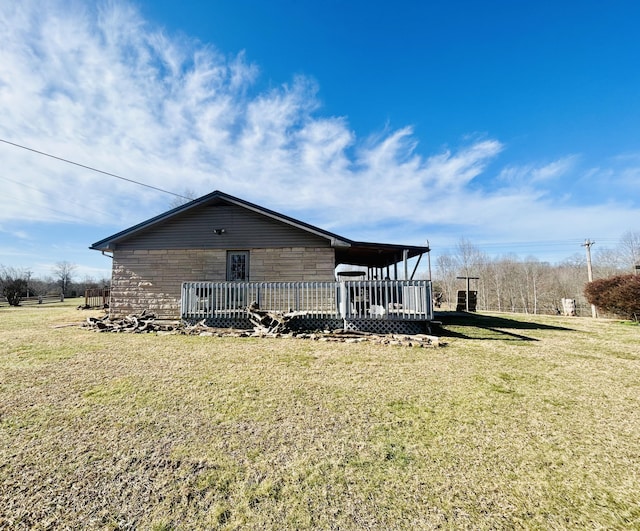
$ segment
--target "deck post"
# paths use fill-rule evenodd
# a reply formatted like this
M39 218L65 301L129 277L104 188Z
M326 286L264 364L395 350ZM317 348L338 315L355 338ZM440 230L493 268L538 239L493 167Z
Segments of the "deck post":
M339 313L343 320L343 328L346 329L347 327L348 305L348 291L345 282L341 281L339 284Z

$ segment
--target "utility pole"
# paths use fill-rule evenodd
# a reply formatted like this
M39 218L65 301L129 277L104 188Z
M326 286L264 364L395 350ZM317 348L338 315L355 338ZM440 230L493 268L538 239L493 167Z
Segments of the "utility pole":
M592 265L591 258L591 251L590 253L591 246L596 243L587 239L583 245L586 249L587 263L588 279L589 283L593 281ZM592 317L595 318L597 317L596 308L592 303L591 307Z

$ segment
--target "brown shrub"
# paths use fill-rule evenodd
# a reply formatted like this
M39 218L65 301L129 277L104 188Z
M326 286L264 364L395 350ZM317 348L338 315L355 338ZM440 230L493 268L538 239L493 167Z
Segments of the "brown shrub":
M632 275L621 275L603 279L599 279L589 283L585 287L584 293L589 303L606 312L626 318L637 318L640 314L640 276Z

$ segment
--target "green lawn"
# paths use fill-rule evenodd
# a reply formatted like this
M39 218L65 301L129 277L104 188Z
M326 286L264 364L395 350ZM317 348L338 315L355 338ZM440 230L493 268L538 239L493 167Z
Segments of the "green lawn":
M469 321L443 316L443 347L422 349L361 343L341 344L304 340L101 334L66 325L100 313L75 310L74 302L24 308L0 307L0 529L241 529L586 529L640 529L640 327L626 323L579 318L497 315L479 315Z

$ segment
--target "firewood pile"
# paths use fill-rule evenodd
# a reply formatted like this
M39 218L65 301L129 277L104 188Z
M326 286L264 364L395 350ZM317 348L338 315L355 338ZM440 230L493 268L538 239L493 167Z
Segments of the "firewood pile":
M207 325L205 320L192 324L178 323L174 322L170 323L158 321L153 313L145 311L138 315L131 315L118 319L111 319L107 316L101 317L88 317L82 327L98 332L127 333L156 333L160 335L188 335L224 337L294 338L327 342L338 342L349 343L372 342L379 344L418 347L439 346L439 337L425 334L406 335L402 334L380 334L339 329L310 332L291 330L287 324L296 316L295 312L280 314L249 309L250 318L254 326L253 330L244 330L228 328L211 327Z
M169 324L156 322L156 315L145 310L140 314L136 315L132 314L120 319L110 319L108 315L101 317L88 317L82 327L91 329L97 332L136 333L164 332L173 331L179 327L174 324Z
M290 312L286 313L265 311L257 309L253 304L247 308L248 317L254 326L254 331L263 334L280 334L293 332L290 327L289 323L296 317L304 314L304 312Z

